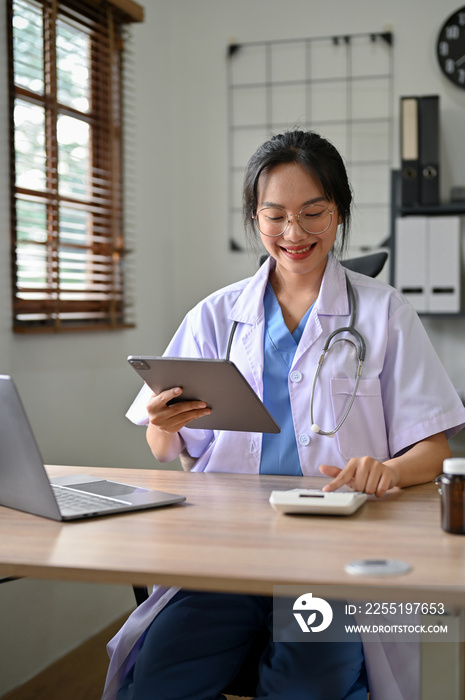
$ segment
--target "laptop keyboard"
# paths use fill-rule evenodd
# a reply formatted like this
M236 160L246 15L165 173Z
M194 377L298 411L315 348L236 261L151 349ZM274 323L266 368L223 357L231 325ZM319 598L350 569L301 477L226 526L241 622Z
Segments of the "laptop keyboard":
M78 491L64 487L52 484L52 488L60 510L72 511L76 513L109 510L122 505L129 505L129 502L112 498L103 497Z

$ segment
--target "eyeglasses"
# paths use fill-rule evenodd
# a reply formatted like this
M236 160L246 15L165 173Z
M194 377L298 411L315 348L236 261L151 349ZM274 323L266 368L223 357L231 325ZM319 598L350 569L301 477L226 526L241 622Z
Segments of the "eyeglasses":
M331 226L332 216L336 212L336 208L332 211L323 205L317 204L313 204L305 207L296 215L288 215L286 211L278 207L266 207L259 210L255 217L257 228L264 236L275 237L282 235L288 228L290 224L292 216L296 216L298 223L305 232L315 234L320 234L325 232Z

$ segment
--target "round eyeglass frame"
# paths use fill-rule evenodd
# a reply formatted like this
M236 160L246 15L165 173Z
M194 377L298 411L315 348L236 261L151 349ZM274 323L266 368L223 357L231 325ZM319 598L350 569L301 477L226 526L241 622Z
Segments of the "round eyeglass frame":
M320 235L326 232L330 228L332 221L332 215L336 212L337 206L332 211L327 207L323 205L314 205L310 204L302 208L298 214L293 214L289 215L286 210L280 207L263 207L252 217L255 221L255 224L259 232L263 235L274 238L281 236L286 232L290 225L292 216L295 216L301 228L307 233L315 235ZM258 225L258 217L260 213L267 209L276 209L283 212L287 218L287 223L284 229L278 234L269 234L262 232ZM309 231L304 227L300 219L300 216L304 210L314 206L321 206L322 208L327 210L330 216L328 226L320 232Z

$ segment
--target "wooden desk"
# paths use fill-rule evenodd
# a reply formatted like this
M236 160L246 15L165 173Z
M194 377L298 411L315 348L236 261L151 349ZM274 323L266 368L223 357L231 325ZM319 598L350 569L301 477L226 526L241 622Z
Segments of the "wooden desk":
M331 585L332 595L391 600L429 600L433 596L439 600L465 606L465 538L445 533L440 526L440 502L435 484L429 484L392 492L380 501L371 497L356 514L350 517L286 516L275 513L268 502L270 490L321 485L321 479L152 470L125 470L54 466L47 469L52 477L75 472L97 473L101 476L186 495L187 503L165 508L68 523L61 523L0 507L0 575L125 584L174 584L197 589L272 594L274 585ZM396 558L411 563L412 570L404 576L368 578L350 575L343 570L346 563L358 558Z

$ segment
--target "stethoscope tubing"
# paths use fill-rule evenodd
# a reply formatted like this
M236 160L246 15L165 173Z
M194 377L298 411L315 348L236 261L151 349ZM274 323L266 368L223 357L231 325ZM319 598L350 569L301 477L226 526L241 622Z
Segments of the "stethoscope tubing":
M346 283L350 301L351 313L348 326L339 328L332 332L327 338L324 344L318 363L312 386L310 405L311 428L313 432L326 437L334 437L345 421L354 403L360 379L363 369L363 364L366 353L366 344L362 335L355 327L357 311L357 304L355 294L351 282L346 274ZM336 426L331 430L325 431L314 421L314 397L316 384L322 368L327 352L334 346L336 342L344 342L344 341L352 344L357 354L358 364L353 392L350 398L346 409L342 417ZM353 335L358 341L358 347L353 341L348 338L342 338L336 341L331 345L334 337L342 333L348 333Z

